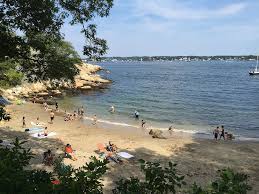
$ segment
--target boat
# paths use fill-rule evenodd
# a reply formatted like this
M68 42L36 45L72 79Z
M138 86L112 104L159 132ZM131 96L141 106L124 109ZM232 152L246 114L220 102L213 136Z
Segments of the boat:
M255 69L249 72L249 75L259 75L258 62L258 55L257 57L257 61Z

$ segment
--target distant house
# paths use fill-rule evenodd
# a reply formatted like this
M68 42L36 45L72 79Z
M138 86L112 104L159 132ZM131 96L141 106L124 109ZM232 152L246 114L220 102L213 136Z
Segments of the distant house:
M5 106L11 104L9 101L4 98L5 97L0 96L0 106Z

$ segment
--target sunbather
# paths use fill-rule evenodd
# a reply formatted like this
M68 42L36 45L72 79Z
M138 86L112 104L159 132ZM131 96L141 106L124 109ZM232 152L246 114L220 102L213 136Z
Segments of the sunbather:
M73 160L74 160L74 161L78 159L75 157L75 155L74 150L72 148L70 144L67 144L65 148L65 155L69 157Z
M110 142L112 141L109 141L109 143L107 147L107 150L112 152L116 152L117 150L117 146L114 144Z

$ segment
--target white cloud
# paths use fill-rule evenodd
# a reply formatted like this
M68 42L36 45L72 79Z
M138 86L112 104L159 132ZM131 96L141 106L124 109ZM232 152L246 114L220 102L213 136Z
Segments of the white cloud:
M151 16L159 17L163 19L170 20L174 20L183 19L187 20L189 19L193 20L220 18L222 17L234 15L238 13L246 8L247 4L243 3L235 3L226 5L219 8L212 9L204 8L193 8L182 3L178 3L181 1L171 0L172 1L166 0L163 1L159 0L135 0L136 5L136 9L135 10L137 15L140 16L150 17Z

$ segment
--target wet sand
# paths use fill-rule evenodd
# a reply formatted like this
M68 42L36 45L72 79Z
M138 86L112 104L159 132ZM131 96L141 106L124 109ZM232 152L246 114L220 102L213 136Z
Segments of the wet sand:
M214 140L194 138L188 135L180 133L173 133L171 137L167 139L154 139L148 135L148 131L123 127L115 127L111 125L98 124L94 126L88 121L77 120L73 121L65 122L63 116L56 116L53 124L49 124L49 112L46 112L42 106L38 104L27 103L23 105L11 105L7 107L12 116L11 122L1 122L0 127L0 138L10 140L17 136L28 141L26 146L31 147L35 157L31 162L30 167L51 170L51 168L42 165L42 153L48 149L52 150L56 156L63 155L64 145L70 143L76 151L78 161L72 161L68 159L64 159L65 163L77 167L81 166L88 161L90 156L98 156L95 152L97 149L97 143L107 143L111 141L117 145L120 150L126 151L135 156L135 159L121 164L109 163L109 170L104 177L104 189L105 193L111 193L115 181L120 177L141 176L138 159L142 159L150 161L160 161L163 165L170 161L178 163L177 167L181 173L186 175L186 182L191 183L196 182L203 185L216 178L217 174L217 170L229 167L241 172L249 174L250 176L249 180L253 188L252 194L259 194L259 143L250 141L223 141L215 142ZM58 134L52 138L40 139L34 138L25 133L22 127L22 117L25 116L27 127L31 127L30 122L36 122L36 118L39 117L40 121L46 123L49 132L55 132Z

